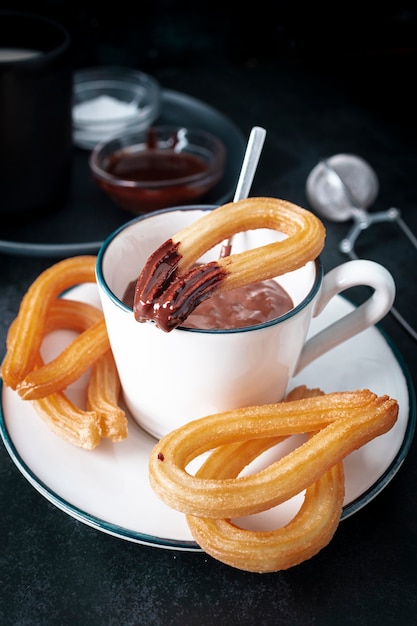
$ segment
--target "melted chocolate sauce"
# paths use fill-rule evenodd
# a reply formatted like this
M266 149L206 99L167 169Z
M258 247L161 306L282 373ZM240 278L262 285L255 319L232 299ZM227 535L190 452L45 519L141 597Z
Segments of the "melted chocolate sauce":
M133 308L135 319L139 322L153 320L158 327L167 332L183 323L197 306L215 292L219 284L224 278L226 274L224 269L216 262L198 265L193 267L183 275L178 275L177 271L181 255L178 249L180 244L169 239L156 249L148 258L139 276L134 289Z
M149 149L151 150L135 153L130 152L127 150L122 150L110 157L106 168L109 173L126 180L136 181L140 182L169 181L180 179L204 172L207 168L206 164L200 159L192 155L172 150L167 150Z
M222 329L241 328L266 322L284 314L293 308L294 304L288 293L275 280L266 280L212 295L198 305L184 321L182 326L201 329ZM128 286L122 300L129 306L133 308L136 281L132 281Z
M198 305L185 321L184 326L202 329L223 329L240 328L263 323L279 317L292 309L294 305L288 293L275 280L268 280L255 283L215 294L210 298Z

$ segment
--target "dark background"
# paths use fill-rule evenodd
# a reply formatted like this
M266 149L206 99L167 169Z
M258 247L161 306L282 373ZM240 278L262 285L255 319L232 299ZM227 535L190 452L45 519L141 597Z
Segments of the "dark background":
M186 93L209 104L232 119L246 136L253 124L264 125L268 133L252 193L282 197L305 206L305 177L321 158L342 152L357 153L369 161L379 175L380 193L374 208L381 210L398 205L407 224L417 233L416 71L417 11L412 2L269 2L258 0L248 5L215 0L208 3L185 0L119 1L112 3L49 1L0 3L0 8L25 9L53 17L68 27L74 41L74 68L112 64L128 66L154 74L164 87ZM331 544L314 558L285 572L262 576L234 570L203 555L155 549L112 538L68 516L41 496L18 471L3 448L0 457L0 622L8 626L79 626L219 625L351 626L413 626L417 618L417 471L415 441L398 474L372 502L341 524ZM415 327L417 266L415 252L398 231L386 225L365 232L357 253L383 262L394 274L397 284L397 306ZM56 259L26 258L5 254L0 259L1 354L5 349L5 335L28 285ZM389 314L381 325L403 357L416 386L417 346ZM351 225L326 222L327 240L323 261L326 270L346 260L336 246Z
M113 3L52 0L48 2L1 2L0 7L33 11L59 20L72 31L76 48L76 61L78 65L101 63L130 63L147 69L180 64L186 65L227 59L238 63L274 60L287 63L318 62L333 64L341 59L390 53L406 56L415 50L416 22L416 7L414 2L376 2L353 0L344 4L339 2L277 1L259 0L255 3L238 5L227 0L212 0L208 2L197 2L190 0L141 0L134 2L123 0Z
M410 126L410 132L416 129L414 110L416 103L415 89L417 26L416 2L376 2L353 0L349 2L299 2L258 0L250 4L216 0L197 2L193 0L119 0L115 3L106 3L52 0L48 2L0 2L0 8L30 10L56 19L68 27L74 41L74 66L78 68L90 66L111 64L128 66L155 74L160 79L168 78L170 69L191 70L196 67L210 67L213 72L226 63L236 68L264 65L280 67L302 67L346 85L353 97L395 119L399 117ZM211 88L216 92L215 80Z

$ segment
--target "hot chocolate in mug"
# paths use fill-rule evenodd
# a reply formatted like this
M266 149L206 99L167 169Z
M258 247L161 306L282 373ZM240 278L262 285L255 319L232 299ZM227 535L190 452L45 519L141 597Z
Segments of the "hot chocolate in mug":
M391 274L381 265L369 260L347 261L324 275L320 258L307 263L304 267L275 278L292 299L293 306L287 313L261 324L230 329L197 329L180 326L166 333L150 321L142 323L135 320L132 308L123 302L127 286L137 278L149 255L165 241L215 207L203 205L196 207L177 207L145 215L128 222L108 237L98 253L96 272L98 288L110 342L120 377L124 400L133 419L148 432L158 438L193 419L239 407L278 402L284 397L292 377L324 353L376 323L389 312L395 297L395 285ZM306 340L312 318L318 316L333 297L349 288L361 285L370 286L374 291L362 305ZM263 228L236 234L233 238L232 254L267 244L284 237L280 233ZM221 244L202 257L203 262L220 258Z

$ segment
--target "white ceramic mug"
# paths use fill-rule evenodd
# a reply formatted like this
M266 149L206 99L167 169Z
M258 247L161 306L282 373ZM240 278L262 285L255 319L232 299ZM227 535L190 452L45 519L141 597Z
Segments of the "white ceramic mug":
M131 308L121 301L129 283L137 278L148 256L164 241L214 207L196 207L179 207L142 216L131 221L114 232L104 243L99 252L97 262L97 281L111 345L119 373L126 405L136 422L157 438L193 419L232 408L280 401L285 394L291 378L319 356L377 322L389 312L395 298L395 285L391 274L379 264L365 260L349 261L335 268L324 276L319 258L302 268L277 279L292 298L295 307L287 314L261 325L229 330L201 330L179 327L167 333L157 328L153 322L138 323ZM349 288L365 284L374 290L371 296L360 306L307 341L307 335L312 317L319 315L331 298ZM279 238L279 234L266 228L234 235L232 253L259 246ZM219 258L221 245L203 257L203 261Z

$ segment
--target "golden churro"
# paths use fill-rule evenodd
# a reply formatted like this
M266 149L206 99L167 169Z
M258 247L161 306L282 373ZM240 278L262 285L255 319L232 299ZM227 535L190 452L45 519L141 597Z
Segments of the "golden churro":
M306 490L304 501L299 511L287 525L273 530L257 531L240 528L227 519L212 519L187 515L187 522L193 537L203 550L213 557L235 568L258 573L267 573L290 568L312 557L329 543L337 529L341 517L344 495L344 481L343 464L338 462Z
M319 390L300 386L291 392L282 403L239 409L201 418L183 426L162 438L155 446L149 459L149 475L151 486L160 499L173 508L185 513L190 530L197 543L211 556L231 566L253 572L271 572L289 568L317 554L333 537L341 517L344 495L343 459L353 451L392 428L398 417L398 402L386 396L378 396L368 390L324 394ZM284 527L271 530L257 531L240 528L231 519L265 511L303 492L304 501L299 511ZM239 474L260 455L293 434L305 434L306 441L262 470L244 475ZM193 476L187 470L188 464L206 451L208 456Z
M84 282L95 282L95 256L79 256L61 261L53 265L43 272L30 286L23 298L14 325L14 331L11 337L7 338L7 352L3 362L1 372L4 383L15 390L19 384L34 368L37 357L44 335L45 321L51 304L64 290Z
M217 518L244 516L265 510L279 504L295 495L312 484L331 467L353 451L391 428L397 419L398 403L386 396L378 397L367 389L351 392L337 392L320 396L270 405L256 406L233 410L201 418L188 423L163 437L155 447L150 457L149 468L151 485L155 492L166 504L180 511L199 516ZM265 470L233 480L202 479L186 472L187 465L199 455L225 444L247 441L251 439L277 437L303 433L316 433L303 444Z
M136 320L140 322L152 320L162 329L168 332L184 321L197 305L215 293L255 282L273 278L302 267L308 262L317 258L324 246L325 230L321 221L312 213L298 206L285 201L271 198L250 198L224 205L206 214L162 244L148 259L137 281L133 306ZM284 239L204 264L195 265L202 255L217 244L229 238L236 233L258 228L269 228L284 234Z
M39 399L55 391L63 390L76 380L103 355L110 349L105 322L103 318L78 335L72 342L65 347L59 355L41 367L30 371L17 386L18 394L25 400Z
M57 263L39 276L25 294L17 316L10 326L7 337L7 352L2 368L2 376L5 384L16 390L23 399L31 401L34 408L55 434L72 444L90 450L94 449L104 436L114 442L124 440L128 435L126 415L119 405L120 382L107 334L103 313L97 308L87 303L59 297L63 290L84 282L95 282L95 257L84 256L73 258ZM41 354L41 346L46 335L60 329L73 330L78 334L55 358L44 364ZM65 389L91 368L87 386L87 409L79 408L64 394Z
M97 414L100 422L101 436L109 439L115 442L124 440L128 434L128 425L125 413L119 405L119 399L121 387L120 381L112 353L110 349L98 359L93 366L88 386L87 395L87 408Z

